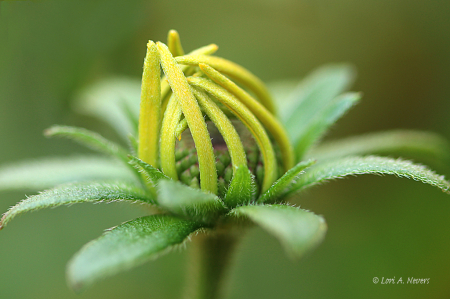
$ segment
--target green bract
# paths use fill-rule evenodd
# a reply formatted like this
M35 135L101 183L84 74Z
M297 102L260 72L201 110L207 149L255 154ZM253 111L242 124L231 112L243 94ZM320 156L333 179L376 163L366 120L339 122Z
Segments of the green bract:
M318 142L330 126L360 99L360 93L346 92L354 77L352 68L346 65L332 65L323 67L304 80L284 101L274 101L262 81L240 65L212 55L218 48L214 44L200 48L185 55L177 31L170 31L168 46L160 42L148 42L142 79L140 101L135 97L137 84L126 82L103 83L89 89L96 95L95 100L83 92L76 104L78 110L101 118L111 124L132 145L128 149L85 129L61 126L55 126L45 131L45 135L70 138L106 156L83 156L47 159L6 166L0 169L0 189L37 188L55 187L21 201L4 214L0 222L0 228L4 227L16 216L25 212L82 202L127 201L153 207L157 213L120 224L84 246L69 263L67 273L69 284L76 290L81 290L101 279L138 265L168 251L175 246L193 238L200 253L195 258L194 272L189 275L197 280L190 286L191 298L215 298L221 294L220 283L231 247L243 228L255 224L277 237L291 257L298 258L318 245L324 237L327 227L324 219L311 212L287 204L290 195L325 181L356 174L391 174L427 183L449 193L450 183L427 168L405 160L382 157L372 155L396 153L446 163L450 152L448 142L432 133L407 131L384 132L320 144ZM122 91L126 91L124 101L110 99Z

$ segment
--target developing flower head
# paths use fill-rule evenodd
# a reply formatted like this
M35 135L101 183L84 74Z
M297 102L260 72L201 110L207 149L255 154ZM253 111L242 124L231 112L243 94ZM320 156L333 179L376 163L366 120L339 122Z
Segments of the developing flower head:
M270 95L261 80L244 68L230 61L211 55L219 48L214 44L203 47L184 55L178 34L173 30L169 32L168 46L160 42L148 41L142 81L139 127L139 158L156 168L160 168L163 173L174 180L180 180L176 165L176 144L184 130L189 128L195 146L198 162L200 186L203 191L218 195L218 179L215 154L205 118L210 120L221 134L228 150L234 177L239 168L248 168L245 148L232 119L236 118L246 127L253 137L261 153L264 172L260 192L266 191L279 176L278 165L274 146L280 150L283 170L287 172L294 164L293 151L286 132L275 116L275 107ZM161 78L160 70L161 66L164 74ZM239 83L242 87L234 83L231 79Z
M370 155L400 151L423 153L444 163L449 160L450 147L447 141L431 133L412 131L383 132L316 145L328 128L359 100L361 94L352 92L343 93L353 77L347 65L335 65L322 68L302 82L300 96L296 90L290 106L279 106L288 134L277 119L274 105L266 88L258 78L239 65L212 55L217 49L216 45L209 45L185 55L177 33L171 30L168 45L148 41L142 81L137 147L132 136L131 154L122 146L86 129L55 125L44 132L48 136L67 137L120 161L127 170L101 158L66 159L25 166L0 168L0 190L16 186L48 188L49 184L55 187L25 199L9 209L0 220L0 230L19 214L44 208L84 202L126 201L158 208L158 213L137 218L118 225L84 246L69 262L67 274L69 284L76 290L81 290L104 278L139 265L198 235L193 241L200 252L194 255L193 264L197 266L188 275L194 280L187 285L193 288L192 298L213 298L220 293L223 270L236 237L242 234L242 224L257 225L280 240L289 255L298 258L318 245L326 234L327 226L323 217L285 203L291 195L326 181L361 174L388 174L412 179L438 187L449 194L450 183L426 167L403 160ZM135 125L136 115L128 113L129 120ZM225 146L227 154L220 154Z

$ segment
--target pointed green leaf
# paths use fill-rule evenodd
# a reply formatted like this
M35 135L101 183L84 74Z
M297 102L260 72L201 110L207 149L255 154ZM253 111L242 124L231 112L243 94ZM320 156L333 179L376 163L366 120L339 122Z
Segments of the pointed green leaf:
M101 119L110 125L126 140L128 135L136 131L134 119L137 119L139 112L139 101L135 100L140 98L141 90L141 81L127 78L113 77L95 83L82 90L76 97L74 102L74 110L80 113L91 116L96 117ZM131 114L135 117L130 118ZM128 109L124 110L124 106Z
M155 202L146 191L139 186L134 184L122 182L87 182L85 183L74 183L62 185L33 196L21 201L7 211L3 216L0 222L0 229L2 228L16 216L23 213L38 210L45 208L84 202L98 202L127 201L140 202L150 204Z
M170 178L163 173L158 169L143 161L136 157L130 155L129 160L130 158L129 163L143 174L147 180L148 181L154 186L158 185L159 180L163 179L170 180Z
M283 198L285 193L289 193L289 187L296 186L292 184L305 169L316 163L316 160L310 160L304 161L299 163L287 172L279 179L264 193L260 196L257 202L260 203L273 203L280 198Z
M138 135L138 130L139 116L135 114L135 113L127 102L128 101L124 101L121 103L121 107L128 121L131 125L131 131L129 134L130 136L130 134L134 136Z
M443 163L447 164L450 160L450 143L446 139L435 133L410 130L392 130L394 131L379 132L367 134L360 136L355 136L333 141L325 142L314 148L307 156L322 160L334 159L349 156L374 154L385 155L397 154L409 158L417 158L438 165Z
M229 213L238 216L246 216L280 240L280 241L289 255L294 258L299 258L305 253L317 246L323 239L327 230L327 226L323 218L311 212L290 206L282 205L256 205L252 206L244 206L234 209Z
M299 82L302 82L301 78L292 78L288 79L285 79L268 82L267 86L271 94L273 95L274 101L277 107L277 111L279 111L282 116L286 116L287 112L284 107L292 105L297 102L293 99L291 95L295 89L299 86Z
M280 110L281 119L286 120L285 124L292 143L296 144L305 131L307 126L315 117L317 113L325 109L328 103L340 94L346 90L353 81L354 75L354 71L352 67L346 64L338 64L336 65L329 65L322 67L314 72L301 82L299 86L294 90L281 111Z
M199 221L205 223L210 223L214 221L225 211L225 207L222 201L216 196L210 193L207 193L198 189L194 189L175 181L161 180L157 186L158 194L158 204L163 207L176 214L186 217L195 221Z
M446 181L443 176L439 176L425 166L420 165L404 160L373 156L366 157L348 157L319 163L312 167L297 180L296 186L292 191L298 191L323 182L351 175L368 174L385 174L394 175L411 179L435 186L449 194L450 182Z
M130 151L131 154L135 156L137 156L138 148L138 142L135 136L130 134L129 136L128 134L128 144Z
M118 158L128 164L128 159L126 150L121 147L121 146L106 139L97 133L88 130L83 128L70 127L66 126L54 126L44 131L45 136L50 137L59 136L68 138L73 140L92 149Z
M192 221L189 221L165 215L153 215L132 220L122 224L107 231L100 237L86 244L71 260L68 265L67 272L67 278L70 286L76 291L80 291L100 280L140 265L161 254L165 253L176 245L180 244L186 240L190 234L201 228L199 224Z
M61 184L78 181L101 180L118 180L136 182L136 177L130 169L117 161L107 158L99 156L71 156L63 157L45 158L4 165L0 169L0 190L16 190L20 189L35 190L40 190Z
M301 160L308 149L323 136L330 126L334 124L337 120L345 114L345 112L358 102L361 96L359 93L346 93L336 99L332 102L323 110L319 112L316 116L304 129L304 131L295 146L295 151L297 160Z
M244 205L249 203L254 200L254 197L256 193L256 186L255 179L253 175L250 171L244 164L235 169L232 180L230 184L227 192L224 199L225 204L229 207L235 207L239 205Z

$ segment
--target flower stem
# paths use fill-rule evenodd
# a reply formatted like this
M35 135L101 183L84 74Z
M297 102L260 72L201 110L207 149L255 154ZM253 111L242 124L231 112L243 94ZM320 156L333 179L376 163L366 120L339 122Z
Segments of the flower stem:
M186 293L185 294L187 299L218 299L224 297L224 287L227 274L227 270L230 264L230 260L236 241L236 237L231 233L217 233L213 234L203 234L195 236L192 243L188 272Z

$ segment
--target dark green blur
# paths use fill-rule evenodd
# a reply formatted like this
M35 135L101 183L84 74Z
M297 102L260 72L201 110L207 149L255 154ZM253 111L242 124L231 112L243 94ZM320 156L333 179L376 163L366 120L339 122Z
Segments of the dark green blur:
M450 1L390 0L339 1L323 0L133 1L108 0L83 3L66 1L0 1L0 164L56 154L63 155L86 150L65 140L48 140L42 136L42 131L53 124L76 125L96 130L110 138L118 138L100 121L74 114L69 106L76 91L97 79L113 75L140 77L148 39L165 41L169 29L178 29L185 51L210 43L219 44L219 55L241 64L266 81L302 77L315 68L327 62L351 62L358 68L358 79L353 89L365 93L362 102L334 127L328 138L340 137L372 131L398 128L432 130L450 139L450 32ZM449 278L450 258L450 197L430 186L391 177L364 176L342 180L311 190L296 199L295 203L324 216L330 229L324 243L314 252L295 264L287 259L277 241L260 230L250 231L239 248L231 278L230 298L450 298ZM185 272L185 251L177 251L155 261L101 283L81 295L76 295L66 287L64 274L66 261L86 242L100 235L103 230L143 214L139 207L122 204L85 204L30 213L18 218L0 233L0 299L113 298L180 298ZM430 278L429 285L374 285L372 277L389 278ZM24 197L20 191L0 194L0 213ZM442 173L450 177L450 165L432 165Z

